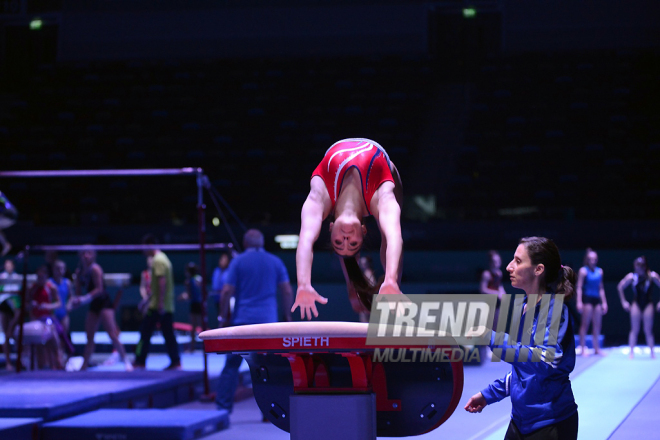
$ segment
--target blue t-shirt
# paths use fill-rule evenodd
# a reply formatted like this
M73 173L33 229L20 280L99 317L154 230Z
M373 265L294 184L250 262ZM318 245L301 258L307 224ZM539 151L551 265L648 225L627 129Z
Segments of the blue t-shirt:
M61 306L54 311L56 317L60 320L64 318L67 314L66 306L70 293L69 288L69 284L66 278L62 278L60 285L52 278L48 280L57 287L58 292L61 302Z
M250 248L232 260L226 272L226 283L235 287L235 305L230 324L236 325L277 322L278 318L277 292L279 283L289 282L288 274L285 266L281 259L263 249Z

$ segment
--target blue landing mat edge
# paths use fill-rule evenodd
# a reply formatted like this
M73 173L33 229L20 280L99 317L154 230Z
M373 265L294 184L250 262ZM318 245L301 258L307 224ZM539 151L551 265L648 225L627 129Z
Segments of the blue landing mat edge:
M29 372L18 375L0 376L0 395L5 396L0 401L0 417L39 417L48 421L70 416L97 409L110 407L119 408L142 407L163 408L186 402L194 395L196 386L202 383L203 377L202 372L187 372L183 371L163 372L140 371L131 373L83 372L72 373L60 372Z
M103 409L55 422L44 424L42 432L42 440L68 440L72 438L79 440L105 438L120 438L124 440L142 440L150 438L157 438L161 440L193 440L227 428L229 424L228 412L221 410L155 409L135 410L123 410Z
M41 437L39 435L42 422L42 418L0 418L0 439L23 440L37 440Z

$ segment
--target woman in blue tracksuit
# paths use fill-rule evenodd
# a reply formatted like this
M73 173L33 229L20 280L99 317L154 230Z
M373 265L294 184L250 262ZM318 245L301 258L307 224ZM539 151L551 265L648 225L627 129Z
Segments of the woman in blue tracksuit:
M512 364L512 371L470 398L465 407L468 412L479 413L488 405L510 396L512 403L512 414L505 440L523 439L528 440L568 440L577 439L578 425L578 414L568 375L575 367L575 346L573 329L568 309L565 303L573 293L576 275L570 267L562 266L558 248L551 240L541 237L528 237L522 239L506 269L510 274L512 286L525 291L526 297L516 341L509 341L510 335L493 333L490 345L491 349L501 349L503 359ZM533 310L534 316L530 335L522 335L526 315ZM565 295L560 309L555 307L555 301L561 300L560 294ZM507 350L513 354L512 358L503 356ZM526 341L530 341L524 345L518 341ZM535 301L534 305L527 301Z

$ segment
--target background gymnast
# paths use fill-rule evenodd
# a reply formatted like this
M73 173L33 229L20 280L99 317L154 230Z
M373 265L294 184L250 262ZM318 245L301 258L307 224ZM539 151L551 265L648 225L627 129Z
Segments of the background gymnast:
M80 264L76 271L75 288L75 295L70 302L72 310L84 304L89 304L85 322L85 329L87 340L83 356L84 360L80 370L85 370L89 367L90 358L95 348L94 336L100 324L102 324L124 364L127 371L132 371L133 367L126 355L125 349L119 340L119 329L115 317L114 305L104 285L102 268L96 261L96 251L88 248L80 251ZM84 289L86 294L81 294Z
M592 326L594 354L600 354L599 337L601 333L602 323L602 316L606 314L608 309L603 280L603 269L597 266L598 262L598 256L596 252L589 247L585 254L583 267L579 269L576 289L577 297L577 309L582 315L579 333L581 350L581 356L588 356L586 344L586 336L590 323Z
M655 288L660 287L660 277L657 272L650 270L645 256L640 256L634 260L634 268L633 272L627 274L619 283L617 287L621 303L624 310L630 313L631 327L629 335L630 359L634 358L634 349L636 345L641 323L643 320L646 339L647 343L651 351L651 358L655 359L653 329L654 313L660 310L660 301L654 308L653 299L653 292ZM628 286L632 286L633 294L632 301L628 302L625 297L624 291Z
M403 243L400 224L402 193L401 181L397 170L385 151L378 143L368 139L356 138L339 141L327 150L323 159L312 174L309 194L302 207L300 236L296 255L297 293L291 312L300 307L301 319L318 317L316 302L326 304L328 300L316 292L311 283L311 272L313 257L313 246L319 236L323 220L331 218L329 226L332 247L335 253L340 256L352 306L356 312L370 311L372 298L374 293L393 294L401 293L399 286L402 272L402 253ZM377 221L381 235L380 258L385 271L384 279L379 286L367 279L358 265L358 257L367 229L361 220L372 214Z
M506 293L502 284L503 278L501 267L502 262L499 253L495 250L490 250L488 253L488 268L482 272L480 282L480 294L492 294L497 296L496 310L494 315L493 328L497 328L500 305L502 298Z

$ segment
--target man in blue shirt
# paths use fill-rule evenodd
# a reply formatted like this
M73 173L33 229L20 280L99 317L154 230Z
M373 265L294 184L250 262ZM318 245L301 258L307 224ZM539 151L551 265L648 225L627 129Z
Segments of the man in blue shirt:
M281 259L263 249L264 243L263 233L255 229L250 229L245 233L243 241L245 251L232 260L224 276L225 282L221 292L220 307L221 328L227 326L278 322L278 306L277 297L278 287L282 294L282 298L285 320L291 321L291 308L293 300L292 290L286 268ZM235 393L238 383L238 371L243 358L238 355L228 354L224 368L220 376L216 401L218 408L231 412ZM231 297L235 297L234 308L230 318L230 309L229 305Z

